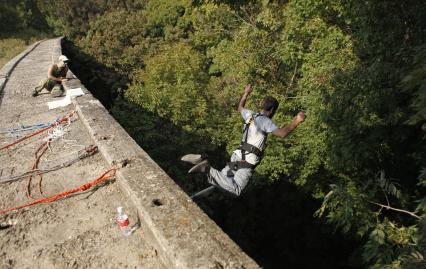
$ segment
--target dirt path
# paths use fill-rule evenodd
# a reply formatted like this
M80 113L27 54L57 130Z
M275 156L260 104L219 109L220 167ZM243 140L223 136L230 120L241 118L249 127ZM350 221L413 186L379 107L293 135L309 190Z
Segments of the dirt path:
M42 204L5 214L0 216L0 268L164 268L156 250L149 242L144 227L140 227L129 237L123 236L115 221L116 207L122 206L126 209L131 221L136 222L137 215L130 202L121 191L117 183L111 181L94 191L90 190L52 203ZM43 42L20 62L13 71L4 89L4 93L0 103L0 131L22 125L51 122L73 110L72 105L48 111L47 102L54 100L49 94L43 94L35 98L31 97L31 89L45 76L53 54L56 58L53 39ZM65 168L43 175L42 188L44 196L48 196L80 186L96 178L109 169L99 153ZM78 117L74 116L72 123L61 130L64 136L51 142L50 147L41 158L39 168L50 167L76 157L78 151L93 143ZM0 179L13 175L18 175L31 169L35 152L48 134L44 133L28 140L8 150L0 151ZM19 181L0 185L0 210L31 202L27 195L27 178ZM40 179L34 178L30 188L35 199L42 198L38 184ZM0 147L15 140L14 134L2 132L0 136Z

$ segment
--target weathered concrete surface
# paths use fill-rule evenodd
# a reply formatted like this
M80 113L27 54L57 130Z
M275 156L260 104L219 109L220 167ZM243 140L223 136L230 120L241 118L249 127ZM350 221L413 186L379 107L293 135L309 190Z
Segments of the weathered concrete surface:
M89 191L47 204L41 204L0 216L0 268L166 268L158 254L159 250L151 243L152 239L146 225L139 228L129 237L123 237L115 221L117 206L123 206L130 215L130 220L135 222L138 216L137 211L127 194L123 193L118 182L112 182L93 191ZM1 70L0 74L8 75L8 79L4 85L0 102L0 129L16 127L25 124L43 123L50 122L74 109L73 105L48 111L47 102L54 100L49 94L43 94L35 98L31 97L31 89L45 76L52 59L59 56L61 49L57 40L48 40L32 46L25 52L15 58ZM110 167L99 153L70 166L44 175L42 185L43 195L48 196L74 188L95 179ZM46 151L41 159L39 167L48 167L72 159L77 155L77 151L94 142L84 126L80 117L76 116L71 124L66 128L64 137L51 143L51 149ZM43 134L34 137L6 151L0 151L0 178L16 175L31 169L35 152L47 134ZM26 197L27 178L17 182L0 184L0 210L24 204L33 201ZM14 141L15 137L3 132L0 136L0 147ZM34 198L41 198L38 185L38 178L34 178L31 187Z

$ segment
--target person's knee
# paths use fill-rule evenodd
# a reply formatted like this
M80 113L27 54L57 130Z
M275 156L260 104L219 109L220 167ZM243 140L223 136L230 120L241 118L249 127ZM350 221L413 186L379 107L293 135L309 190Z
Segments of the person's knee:
M61 87L56 87L58 86L54 87L51 91L52 96L54 97L58 97L62 96L64 92Z

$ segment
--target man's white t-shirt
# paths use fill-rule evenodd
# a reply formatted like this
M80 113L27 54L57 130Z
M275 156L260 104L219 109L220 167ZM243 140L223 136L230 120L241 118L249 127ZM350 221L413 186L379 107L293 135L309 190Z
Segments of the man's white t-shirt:
M254 121L249 127L248 132L247 143L255 146L263 151L265 146L266 138L265 133L270 133L278 128L272 121L269 117L261 115L255 116L256 113L250 110L246 109L241 109L241 115L245 122L247 123L252 116L254 117ZM249 163L255 165L260 161L259 157L252 153L247 153L246 151L245 156L245 160ZM242 153L240 149L238 149L233 152L236 154L242 159ZM245 138L245 134L243 132L242 142Z

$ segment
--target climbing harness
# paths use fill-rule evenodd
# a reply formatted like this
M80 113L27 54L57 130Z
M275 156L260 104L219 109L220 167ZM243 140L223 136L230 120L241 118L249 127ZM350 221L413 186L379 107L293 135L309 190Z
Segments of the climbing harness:
M262 157L263 151L258 148L255 146L248 143L244 141L242 141L239 147L240 150L245 152L252 153L259 157ZM245 155L244 153L243 157Z
M227 172L228 177L234 177L234 172L240 169L245 168L255 169L257 165L254 165L246 161L246 155L251 153L254 154L261 159L263 156L263 151L257 147L247 142L248 141L249 131L250 126L255 125L255 119L263 115L259 113L254 113L248 119L245 123L243 129L243 139L240 144L239 148L237 148L241 150L241 155L242 160L240 161L228 162L229 169ZM267 133L259 129L257 130L262 134L264 143L266 143Z
M11 211L17 210L38 204L43 203L49 203L68 196L74 193L85 191L99 184L104 182L109 179L114 178L118 169L119 168L111 168L105 172L100 176L94 180L88 183L82 185L76 188L48 197L46 197L42 199L36 200L30 203L15 207L6 209L0 211L0 215L3 214L7 213Z
M261 158L263 154L263 151L255 146L248 143L248 137L249 129L251 125L255 125L255 119L260 116L265 116L259 113L255 113L251 115L251 116L244 125L243 132L243 136L244 138L239 147L241 151L242 156L242 160L245 161L245 155L248 154L252 153ZM259 130L260 132L264 137L266 143L267 133L262 130Z
M229 177L233 177L234 175L234 171L238 171L240 169L244 168L255 169L256 167L256 165L251 164L244 160L240 160L242 161L228 162L227 165L229 168L229 170L227 172L227 176Z

